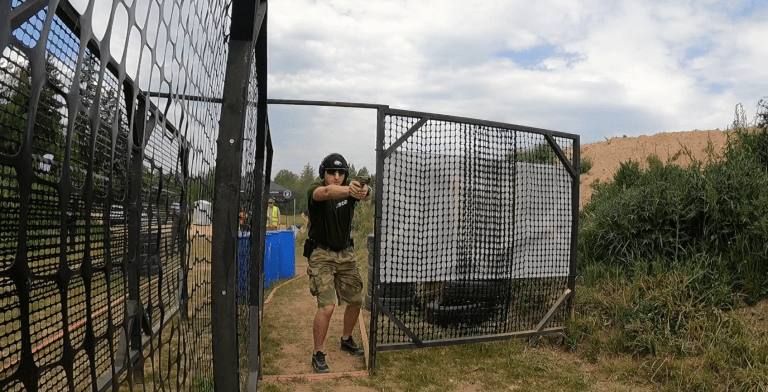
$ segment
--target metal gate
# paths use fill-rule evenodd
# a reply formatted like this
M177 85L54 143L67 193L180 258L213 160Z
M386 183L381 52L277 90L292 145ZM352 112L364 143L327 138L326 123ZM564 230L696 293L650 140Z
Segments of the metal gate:
M378 112L376 186L376 210L371 289L372 297L369 368L374 370L376 353L380 351L459 344L547 334L564 330L565 316L572 308L575 283L579 188L579 136L530 127L380 107Z

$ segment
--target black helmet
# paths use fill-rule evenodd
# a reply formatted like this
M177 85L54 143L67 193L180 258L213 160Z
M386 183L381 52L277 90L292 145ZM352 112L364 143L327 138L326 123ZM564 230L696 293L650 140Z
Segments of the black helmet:
M319 167L319 175L322 179L324 176L324 172L328 169L338 169L344 172L345 176L345 181L349 174L349 168L346 161L343 156L337 153L332 153L324 158Z

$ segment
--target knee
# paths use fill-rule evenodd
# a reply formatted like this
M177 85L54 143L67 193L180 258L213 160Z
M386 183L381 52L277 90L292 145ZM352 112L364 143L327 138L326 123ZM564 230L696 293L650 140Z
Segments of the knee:
M318 313L322 314L322 315L327 317L331 317L335 308L335 305L330 305L320 308L318 308Z

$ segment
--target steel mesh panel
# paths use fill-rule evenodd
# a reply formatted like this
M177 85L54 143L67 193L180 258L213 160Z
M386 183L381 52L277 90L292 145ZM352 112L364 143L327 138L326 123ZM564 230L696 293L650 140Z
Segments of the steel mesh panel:
M38 386L39 390L45 391L52 390L56 390L60 389L67 384L67 379L66 372L63 366L56 366L41 373L39 382Z
M0 235L4 240L0 242L0 271L5 271L12 265L15 253L18 246L19 212L19 195L18 182L15 168L6 165L0 164L0 192L3 196L0 200L0 221L4 222L0 227Z
M568 290L572 260L573 197L574 178L572 170L574 139L549 135L570 167L562 162L543 134L526 128L426 114L408 113L386 113L383 122L383 140L378 261L375 285L383 316L375 318L375 338L378 345L437 341L458 343L485 336L535 331L550 310ZM550 328L564 327L562 314L567 314L569 303L545 324Z
M244 131L242 169L239 204L239 232L236 271L238 280L237 285L237 316L238 348L241 354L239 360L240 388L244 390L248 381L250 356L242 354L249 352L252 344L259 344L250 341L251 329L258 329L259 325L252 325L251 320L251 285L252 269L258 269L257 277L263 274L263 256L256 260L252 260L252 247L256 246L253 242L253 238L263 238L264 225L259 223L257 206L254 200L262 194L263 190L258 188L254 176L257 160L256 152L258 148L257 139L257 132L258 116L256 104L258 100L258 85L256 81L256 65L254 61L250 70L251 75L247 101L249 104L246 110L246 127ZM259 287L263 292L263 285L259 282Z
M0 286L0 390L192 390L212 385L211 292L211 211L205 204L212 202L220 108L227 57L231 1L92 0L88 1L3 0L0 4L0 38Z
M73 276L69 283L67 293L68 297L67 302L68 315L67 320L67 328L70 339L70 343L74 349L81 349L84 341L87 327L87 323L84 322L87 318L88 313L86 291L85 284L81 276Z
M86 386L91 386L93 381L90 372L82 371L90 368L88 354L85 350L79 350L75 355L74 363L73 364L73 368L79 370L75 372L74 380L74 384L81 386L85 389Z

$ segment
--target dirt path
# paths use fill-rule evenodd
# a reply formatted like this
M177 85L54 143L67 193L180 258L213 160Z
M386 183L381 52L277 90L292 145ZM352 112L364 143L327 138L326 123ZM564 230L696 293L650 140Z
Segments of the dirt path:
M272 331L269 337L270 342L265 343L264 360L264 374L285 376L307 374L311 374L313 370L310 361L313 349L312 329L314 316L317 309L316 301L309 292L308 279L305 273L307 265L305 257L296 257L296 274L298 278L280 286L270 302L264 307L264 326ZM343 306L334 311L323 351L327 354L327 360L332 373L351 373L365 370L364 360L360 357L353 357L339 350L338 340L342 333ZM358 326L353 335L358 344L363 345Z

